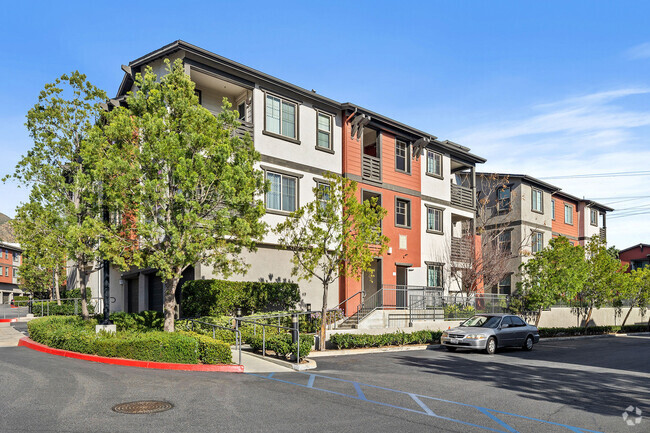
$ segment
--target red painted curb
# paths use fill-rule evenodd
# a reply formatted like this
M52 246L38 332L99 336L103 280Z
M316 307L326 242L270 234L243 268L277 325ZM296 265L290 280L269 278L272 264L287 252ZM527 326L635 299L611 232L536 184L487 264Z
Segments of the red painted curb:
M124 366L155 369L193 371L216 372L239 373L243 373L244 369L243 365L231 364L182 364L135 360L119 358L113 358L75 352L60 349L52 348L34 341L26 337L19 339L18 345L49 354L83 360L108 364Z
M0 319L0 323L10 323L17 322L18 319L17 318L13 318L11 319Z

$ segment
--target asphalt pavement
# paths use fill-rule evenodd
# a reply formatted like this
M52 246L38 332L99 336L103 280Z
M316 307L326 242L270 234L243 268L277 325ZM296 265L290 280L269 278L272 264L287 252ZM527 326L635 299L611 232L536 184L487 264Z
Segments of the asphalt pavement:
M21 347L0 347L0 432L116 432L319 431L392 432L429 431L452 432L545 432L566 431L649 432L650 426L650 336L545 342L536 345L533 351L503 350L494 355L463 352L450 353L441 348L427 350L318 358L318 369L305 372L281 372L237 374L149 370L100 364L48 355ZM153 414L119 414L110 409L117 404L139 400L160 400L175 406L169 411ZM630 405L643 411L641 418L629 411L627 419L639 423L629 427L622 415Z

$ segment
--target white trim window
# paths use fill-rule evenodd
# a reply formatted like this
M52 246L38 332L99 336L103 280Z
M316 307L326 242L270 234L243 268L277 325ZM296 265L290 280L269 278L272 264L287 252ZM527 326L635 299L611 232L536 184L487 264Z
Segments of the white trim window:
M596 209L590 209L590 224L597 227L598 225L598 213Z
M332 150L332 116L319 112L317 114L317 147Z
M427 264L427 287L443 288L443 266L440 264Z
M427 160L426 173L432 175L442 177L442 154L428 150L427 153Z
M555 199L551 199L551 206L552 216L552 220L555 220L556 216L555 218Z
M532 210L538 212L543 212L543 207L542 203L543 199L543 194L541 190L536 189L532 189Z
M531 243L531 247L532 253L536 253L543 250L543 233L539 232L533 232L532 235Z
M272 210L288 212L292 212L297 209L298 193L298 179L295 177L267 171L266 173L266 177L270 184L270 188L266 195L266 208Z
M395 169L400 172L409 173L411 172L410 161L410 152L409 145L402 141L397 140L395 148Z
M573 225L573 206L569 204L565 204L564 211L565 209L565 214L564 218L565 224Z
M443 210L431 207L427 207L427 231L431 232L442 233L443 231Z
M317 197L316 197L319 202L319 208L322 212L325 210L327 205L330 201L331 193L331 188L330 184L323 182L317 182Z
M280 98L274 95L266 94L266 118L265 127L266 131L272 133L284 136L293 139L297 139L297 104Z

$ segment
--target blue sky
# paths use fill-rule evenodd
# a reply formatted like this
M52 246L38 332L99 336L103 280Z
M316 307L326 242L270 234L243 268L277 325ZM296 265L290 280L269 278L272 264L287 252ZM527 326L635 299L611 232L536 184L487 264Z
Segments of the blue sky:
M556 176L650 170L650 2L563 1L527 2L432 1L428 2L246 2L243 8L240 2L112 2L15 2L3 8L4 18L0 33L5 44L0 71L0 173L9 173L31 144L23 125L25 116L44 84L69 71L80 70L96 85L114 96L123 74L119 66L174 40L181 39L334 99L353 102L443 138L471 147L473 152L489 159L480 169L527 174L545 179L573 195L596 199L620 210L608 218L608 241L621 249L640 242L650 243L650 176L550 179ZM16 205L27 197L26 191L11 183L0 185L0 212L13 216Z

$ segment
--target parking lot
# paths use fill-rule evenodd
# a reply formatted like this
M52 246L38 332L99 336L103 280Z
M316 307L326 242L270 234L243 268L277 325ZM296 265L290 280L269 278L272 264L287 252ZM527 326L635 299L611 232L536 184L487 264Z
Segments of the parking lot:
M382 432L387 431L438 431L461 432L499 431L506 432L605 431L609 432L650 431L650 419L642 417L639 424L629 427L621 416L628 406L638 407L647 415L650 411L650 336L634 336L541 342L531 351L503 350L492 356L479 353L460 352L450 353L436 345L428 350L341 356L318 357L318 370L271 374L225 374L146 370L105 365L56 357L20 348L0 348L0 405L3 409L0 431L128 432L133 431L293 431L297 430ZM110 408L119 403L145 399L169 401L175 407L167 412L145 415L126 415L113 412Z

